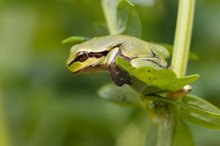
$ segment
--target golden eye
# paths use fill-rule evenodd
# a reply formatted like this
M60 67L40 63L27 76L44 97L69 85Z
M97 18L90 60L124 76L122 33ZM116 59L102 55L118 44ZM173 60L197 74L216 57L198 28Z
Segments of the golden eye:
M77 59L79 62L83 62L88 59L89 56L87 52L85 51L81 51L83 52L78 52L76 55Z

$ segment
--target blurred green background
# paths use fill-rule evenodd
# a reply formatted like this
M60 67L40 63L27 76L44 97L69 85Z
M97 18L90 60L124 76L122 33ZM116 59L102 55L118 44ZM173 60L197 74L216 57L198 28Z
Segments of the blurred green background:
M99 36L108 34L102 9L101 4L99 0L0 0L0 132L0 146L6 146L4 140L8 139L10 146L137 146L144 137L145 121L147 120L144 113L133 107L129 107L119 106L99 98L96 91L100 86L111 81L109 76L101 73L77 76L72 74L66 69L65 62L69 54L69 49L72 44L61 44L62 40L72 35L93 36ZM220 0L198 0L197 2L193 36L191 49L200 56L200 61L189 61L188 74L198 73L202 76L199 81L193 84L193 93L205 98L220 108ZM174 37L178 0L146 0L145 5L140 3L136 5L142 21L143 27L143 34L142 38L148 41L170 43L172 43ZM190 125L197 146L220 146L220 132Z

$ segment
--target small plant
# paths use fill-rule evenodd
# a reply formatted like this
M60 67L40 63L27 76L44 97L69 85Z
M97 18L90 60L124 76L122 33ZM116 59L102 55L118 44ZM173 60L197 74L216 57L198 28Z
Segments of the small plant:
M141 33L141 25L140 20L133 4L127 0L102 0L103 9L111 36L106 36L88 41L80 45L74 46L71 50L71 55L67 62L69 69L74 73L102 70L108 70L116 84L111 83L103 86L99 91L100 96L108 100L122 104L137 105L147 111L149 117L152 121L152 126L157 128L150 130L151 134L148 134L145 146L151 146L155 145L160 146L193 146L194 144L189 130L185 121L207 128L220 129L220 109L201 98L190 94L191 88L190 84L198 79L200 75L196 75L185 76L189 53L195 4L195 0L179 0L179 6L178 17L175 38L172 51L171 67L167 67L165 59L168 57L167 51L164 47L169 45L158 45L162 43L144 43L140 40L130 36L140 37ZM90 39L83 37L72 37L63 41L68 42L80 43ZM132 42L132 45L123 46L121 42ZM147 52L141 57L137 54L141 52ZM129 53L123 53L130 49ZM126 34L126 36L122 35L115 34ZM156 132L158 136L154 136ZM111 47L105 47L106 45Z

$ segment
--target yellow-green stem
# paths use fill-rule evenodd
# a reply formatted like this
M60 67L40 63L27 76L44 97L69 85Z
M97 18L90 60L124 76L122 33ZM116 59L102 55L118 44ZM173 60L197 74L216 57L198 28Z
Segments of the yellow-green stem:
M175 137L177 129L179 118L179 107L176 106L171 104L167 104L168 110L166 112L168 113L165 115L168 115L166 120L162 121L158 126L158 131L157 146L173 146L175 142Z
M177 19L176 32L175 36L174 43L173 55L171 64L174 72L176 73L178 77L184 76L186 72L187 67L189 50L190 46L192 32L193 20L194 16L195 0L180 0L179 2L178 15Z
M178 16L177 19L176 32L174 42L174 46L171 65L173 70L177 75L179 77L184 76L186 72L187 67L190 44L191 39L193 22L194 14L195 0L179 0ZM180 109L178 106L172 105L168 105L170 110L168 111L167 111L171 118L167 119L167 123L165 126L162 122L159 126L160 131L159 129L158 137L157 146L173 146L175 142L175 137L178 127Z

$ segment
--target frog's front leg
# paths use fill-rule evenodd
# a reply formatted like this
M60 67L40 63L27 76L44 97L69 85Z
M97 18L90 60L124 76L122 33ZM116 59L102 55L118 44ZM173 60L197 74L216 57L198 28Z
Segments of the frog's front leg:
M110 51L107 56L105 62L105 64L108 64L108 69L111 76L113 80L116 85L121 86L125 84L129 84L130 86L131 82L131 78L129 74L125 71L124 71L118 67L117 66L115 62L117 56L121 56L126 58L127 57L123 56L121 51L119 47L116 47Z
M159 58L153 57L151 58L135 58L130 61L130 63L134 68L138 68L146 66L151 67L155 69L157 69L166 68L167 66L167 62L164 60Z
M111 66L110 64L109 71L111 76L113 80L116 85L121 86L125 84L127 84L131 85L131 78L129 74L125 71L124 71L119 68L114 64L112 64Z

